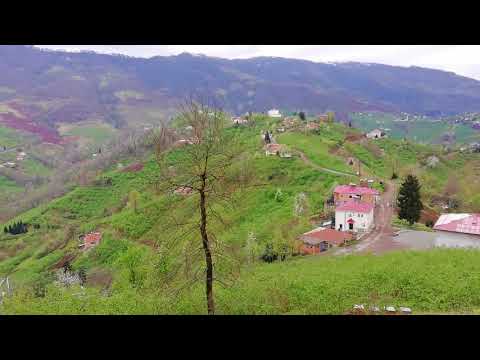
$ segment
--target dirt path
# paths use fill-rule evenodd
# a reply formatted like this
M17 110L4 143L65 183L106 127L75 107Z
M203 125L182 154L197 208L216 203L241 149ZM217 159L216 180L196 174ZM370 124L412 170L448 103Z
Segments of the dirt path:
M386 189L374 211L375 226L374 230L360 240L358 244L350 247L338 249L335 253L335 255L339 255L362 252L370 252L375 254L391 250L404 248L394 241L393 238L394 231L391 225L393 214L393 207L395 196L395 184L392 182L388 182L386 188Z
M313 168L320 171L331 173L337 175L343 176L347 176L351 177L356 175L352 174L346 173L339 171L330 169L322 167L314 163L302 152L298 150L294 150L300 155L300 157L304 163Z

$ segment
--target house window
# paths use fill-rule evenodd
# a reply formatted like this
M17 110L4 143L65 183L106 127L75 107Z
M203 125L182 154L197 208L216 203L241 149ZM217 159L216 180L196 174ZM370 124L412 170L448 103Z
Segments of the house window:
M353 230L353 223L349 223L349 230Z

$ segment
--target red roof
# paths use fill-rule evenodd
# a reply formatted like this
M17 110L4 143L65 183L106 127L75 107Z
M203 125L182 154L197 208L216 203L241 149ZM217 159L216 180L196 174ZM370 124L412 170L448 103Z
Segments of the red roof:
M351 217L347 222L347 223L352 224L356 223L355 222Z
M366 195L364 194L379 195L379 193L377 190L367 187L358 186L350 185L340 185L335 188L334 193L345 194Z
M278 151L282 149L282 145L280 144L267 144L266 147L267 150L270 151Z
M352 239L352 235L347 232L343 232L328 228L327 229L323 228L318 228L313 230L302 235L301 238L305 243L312 245L316 245L322 242L327 242L335 244L340 244L347 240L347 241Z
M98 232L94 233L90 233L85 236L84 241L86 245L97 243L101 240L102 236L102 234Z
M434 226L434 230L439 230L455 232L478 235L480 235L480 214L442 214L437 221Z
M337 205L336 211L351 211L355 212L368 213L372 211L374 207L372 204L352 199L352 200L346 202L338 206Z

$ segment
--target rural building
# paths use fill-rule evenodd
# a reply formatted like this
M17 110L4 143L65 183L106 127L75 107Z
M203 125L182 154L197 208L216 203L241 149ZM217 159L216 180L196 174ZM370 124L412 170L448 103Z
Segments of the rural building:
M98 232L93 232L95 233L90 233L84 236L83 239L83 244L79 245L85 250L87 250L98 245L100 242L102 238L102 234Z
M185 196L190 195L192 192L193 191L191 187L187 187L183 186L185 187L180 187L175 190L174 192L176 195L180 195Z
M328 122L329 118L328 119L328 115L324 114L323 115L319 115L318 118L319 121L322 122Z
M382 138L385 137L386 133L379 129L374 129L366 134L367 138L374 139Z
M357 199L370 204L375 205L378 200L380 195L378 191L372 188L364 186L358 186L354 184L348 185L340 185L334 188L334 200L337 205L348 201L352 199Z
M335 225L338 231L364 232L370 230L374 224L374 204L364 202L352 198L351 200L336 207L335 214Z
M4 166L11 168L16 168L17 166L17 164L13 162L8 162L4 163Z
M453 232L462 233L467 234L480 235L480 214L458 213L451 213L449 214L442 214L438 219L433 228L435 230Z
M315 229L304 234L300 236L300 239L303 243L301 247L301 252L305 254L317 254L323 251L325 251L334 246L339 246L345 244L353 239L353 235L347 232L343 232L328 228L319 227Z
M282 117L281 112L280 114L279 110L275 109L272 109L268 111L268 116L271 117L278 118Z
M283 146L280 144L266 144L264 148L267 156L272 155L276 155L280 156L280 155L283 150Z
M318 123L310 122L306 125L306 128L309 130L316 130L320 128L320 125Z
M248 120L240 117L236 117L232 118L232 120L233 124L240 125L247 124L248 122Z

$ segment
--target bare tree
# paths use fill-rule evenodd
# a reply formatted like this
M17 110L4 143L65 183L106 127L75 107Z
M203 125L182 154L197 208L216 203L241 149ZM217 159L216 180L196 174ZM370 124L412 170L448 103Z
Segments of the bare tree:
M200 236L205 266L205 285L208 314L215 314L215 306L213 288L214 281L220 282L219 278L214 276L215 256L222 256L218 240L216 236L214 223L226 224L220 210L224 207L231 207L233 194L248 184L253 177L253 173L250 169L249 161L242 157L242 146L235 138L233 133L226 130L226 120L223 112L219 108L198 103L192 100L187 100L180 108L178 118L182 125L191 129L190 143L183 147L180 155L174 157L174 161L169 158L168 145L172 143L171 134L168 129L162 127L156 139L156 153L160 169L159 182L162 191L168 194L177 193L179 198L186 199L194 199L193 211L196 216L188 221L175 221L178 226L190 226L191 230Z

